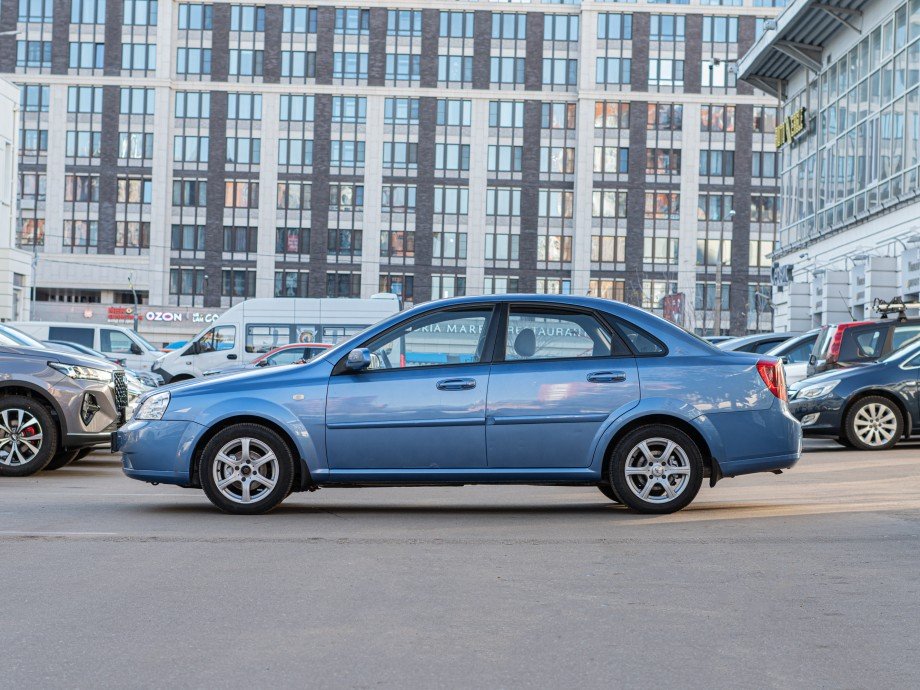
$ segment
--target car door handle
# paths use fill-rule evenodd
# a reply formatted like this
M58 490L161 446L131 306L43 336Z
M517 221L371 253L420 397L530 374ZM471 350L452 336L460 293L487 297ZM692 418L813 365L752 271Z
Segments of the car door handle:
M236 360L238 355L230 353L232 354L227 354L227 359L230 360Z
M625 372L619 371L600 371L587 374L587 381L594 383L605 383L622 382L626 380L626 376Z
M455 378L453 379L444 379L437 382L436 387L440 390L448 391L463 390L469 390L476 387L476 380L469 378Z

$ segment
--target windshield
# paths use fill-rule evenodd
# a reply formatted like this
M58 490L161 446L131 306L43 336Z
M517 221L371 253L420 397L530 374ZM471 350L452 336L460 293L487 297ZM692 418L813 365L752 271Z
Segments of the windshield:
M0 326L0 344L11 346L20 346L46 349L46 346L37 340L17 329L7 326Z
M132 339L144 349L148 351L152 351L157 352L157 348L155 347L141 335L135 332L131 334Z

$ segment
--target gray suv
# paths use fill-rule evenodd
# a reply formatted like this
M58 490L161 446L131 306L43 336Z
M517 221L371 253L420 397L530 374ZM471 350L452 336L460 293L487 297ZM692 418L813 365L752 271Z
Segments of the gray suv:
M129 397L124 370L109 362L49 349L18 330L0 325L0 476L27 476L44 469L54 469L64 466L97 445L109 442L110 435L124 420Z

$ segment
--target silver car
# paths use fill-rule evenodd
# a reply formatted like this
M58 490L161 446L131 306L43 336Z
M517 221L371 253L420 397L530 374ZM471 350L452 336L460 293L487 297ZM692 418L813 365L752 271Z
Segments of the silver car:
M27 476L44 469L55 469L63 466L100 444L108 443L112 432L124 422L129 397L123 369L108 362L50 349L17 330L0 325L0 476Z

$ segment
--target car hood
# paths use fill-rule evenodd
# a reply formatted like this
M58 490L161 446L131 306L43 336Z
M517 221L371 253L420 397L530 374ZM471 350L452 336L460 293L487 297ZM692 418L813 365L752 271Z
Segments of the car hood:
M272 367L223 372L206 378L198 378L170 384L157 390L169 389L173 396L196 395L252 389L267 388L284 382L295 375L299 383L309 384L313 374L322 371L321 377L325 379L329 374L331 367L321 359L317 358L307 363L299 364L280 365Z
M0 346L0 352L61 363L68 365L89 367L109 371L118 371L123 368L106 360L56 350L50 347L46 348L35 348L12 346Z

